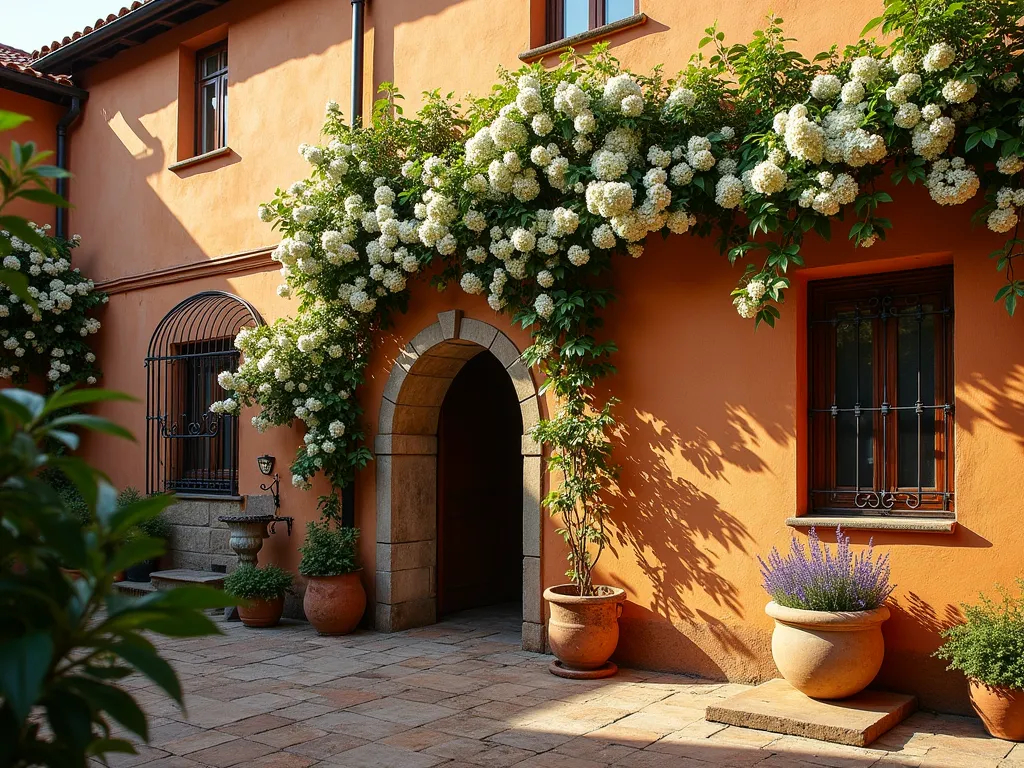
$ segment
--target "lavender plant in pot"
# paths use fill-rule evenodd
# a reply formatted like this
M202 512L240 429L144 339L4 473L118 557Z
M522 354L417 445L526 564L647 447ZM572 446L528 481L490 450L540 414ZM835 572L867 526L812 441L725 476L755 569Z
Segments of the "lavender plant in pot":
M811 698L840 699L857 694L872 681L880 669L884 655L884 641L880 627L891 613L884 603L892 591L888 554L875 559L871 542L865 551L855 555L840 528L836 530L837 548L834 553L821 543L813 527L808 534L808 552L794 536L787 558L773 548L766 561L759 557L764 588L772 598L765 612L775 620L772 642L773 658L780 673L795 688Z

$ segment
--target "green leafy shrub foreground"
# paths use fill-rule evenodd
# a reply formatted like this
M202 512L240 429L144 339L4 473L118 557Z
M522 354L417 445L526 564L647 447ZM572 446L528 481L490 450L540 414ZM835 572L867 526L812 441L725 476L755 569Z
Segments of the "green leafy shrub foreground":
M305 542L299 549L301 558L298 570L301 575L309 577L324 577L342 575L358 570L357 553L358 529L336 525L330 520L326 520L321 523L311 522L307 524Z
M608 436L615 425L608 403L595 401L594 383L611 373L614 344L594 337L612 293L595 280L625 256L640 258L652 233L714 237L728 259L747 263L731 299L740 316L774 326L806 237L830 238L839 225L858 247L872 247L892 226L884 211L893 197L877 185L886 177L896 187L921 183L940 207L977 201L976 221L1008 238L993 258L1008 280L996 296L1012 314L1024 288L1014 271L1024 240L1017 238L1024 168L1021 33L1024 0L887 0L884 13L864 30L884 32L887 44L868 39L809 58L792 49L776 17L747 44L731 44L712 26L686 69L674 76L625 72L603 45L584 57L568 54L550 71L538 64L502 73L492 92L463 110L435 90L415 118L405 118L398 93L386 83L366 128L348 128L336 103L328 103L323 145L299 147L312 168L309 177L280 190L258 213L284 236L274 253L284 275L279 294L298 298L297 315L238 335L245 362L219 381L232 395L212 407L228 414L257 403L256 429L302 421L306 441L292 465L293 483L301 488L322 471L336 490L322 501L328 520L338 517L339 489L369 460L355 392L362 383L375 333L407 307L410 281L429 267L439 287L455 283L533 331L533 342L524 359L541 370L558 403L555 416L536 429L564 481L545 501L561 518L570 556L570 577L585 595L605 541L605 492L614 473Z
M1004 687L1024 691L1024 579L1017 579L1018 594L1014 595L1004 587L998 588L999 599L980 595L978 604L961 606L966 621L943 632L945 643L934 655L949 662L948 669L961 671L965 675L989 686Z

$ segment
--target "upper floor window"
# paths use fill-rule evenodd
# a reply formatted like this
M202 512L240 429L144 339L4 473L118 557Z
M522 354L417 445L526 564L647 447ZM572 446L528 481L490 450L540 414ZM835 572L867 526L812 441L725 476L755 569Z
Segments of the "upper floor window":
M628 17L635 13L635 0L548 0L547 20L548 24L548 41L553 42L579 34Z
M227 41L213 45L196 53L196 142L195 151L197 155L223 148L227 143L227 110L228 56Z
M235 415L210 412L211 403L228 397L217 380L220 372L237 370L240 353L234 345L234 338L242 328L262 324L262 320L254 308L238 297L218 291L208 291L185 299L167 314L154 332L145 364L147 369L147 491L210 495L238 495L239 422Z
M811 283L809 296L810 438L811 513L841 514L953 516L952 272L948 267Z

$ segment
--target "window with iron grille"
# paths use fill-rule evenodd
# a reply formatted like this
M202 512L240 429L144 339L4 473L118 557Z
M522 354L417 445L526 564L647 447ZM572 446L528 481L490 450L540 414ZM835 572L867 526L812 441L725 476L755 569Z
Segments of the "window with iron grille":
M214 414L209 410L212 403L228 396L216 380L221 371L236 371L240 354L234 345L234 338L242 328L264 323L255 309L242 299L219 291L199 293L181 302L165 316L153 334L145 363L147 370L147 492L235 496L238 492L238 419L228 414Z
M197 155L216 150L227 145L227 115L228 57L227 42L225 41L198 52L196 58L196 116L195 151Z
M811 512L820 515L855 514L953 517L952 269L946 267L857 278L813 282L809 292L810 450Z
M635 0L548 0L547 13L547 24L548 42L553 42L579 34L628 17L636 13Z

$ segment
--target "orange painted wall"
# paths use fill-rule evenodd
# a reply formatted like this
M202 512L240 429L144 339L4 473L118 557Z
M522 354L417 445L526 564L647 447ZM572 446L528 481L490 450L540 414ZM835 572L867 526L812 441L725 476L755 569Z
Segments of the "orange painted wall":
M803 509L801 414L805 412L802 301L806 279L949 262L955 269L956 487L960 526L955 534L878 534L875 542L891 550L899 610L887 626L886 685L919 692L926 706L958 710L967 702L962 680L928 658L938 641L935 628L954 604L1024 571L1024 536L1018 523L1024 463L1024 326L990 301L1001 280L986 257L995 238L969 227L969 210L940 211L919 188L899 188L894 235L871 250L853 251L839 226L834 243L813 242L777 329L756 332L732 310L727 294L740 274L708 242L689 237L654 238L640 261L623 259L612 283L621 298L606 312L606 334L618 342L618 375L607 386L620 400L622 476L613 520L612 547L599 564L600 578L629 592L619 657L627 663L744 681L774 676L755 555L790 540L783 520ZM253 215L258 204L305 171L295 146L316 139L326 99L349 103L349 5L338 0L236 1L81 75L91 95L73 138L76 201L71 227L85 236L78 263L97 281L132 275L274 244L274 234ZM425 0L370 4L367 35L368 84L395 79L412 108L424 88L485 93L499 64L512 68L531 41L530 4L516 0ZM748 34L773 7L807 52L853 40L882 3L868 0L836 7L802 2L721 2L694 17L692 5L666 0L640 0L650 22L612 37L613 53L638 70L662 61L670 73L684 66L705 26L716 18L731 37ZM114 295L105 311L99 351L109 386L144 396L143 358L152 329L175 302L202 289L227 289L252 301L269 322L296 306L275 296L276 272L268 270L170 284ZM180 46L217 26L227 28L230 60L229 156L177 173L166 170L179 157L177 95ZM411 306L377 347L361 397L371 442L390 362L404 343L452 307L505 329L522 348L529 338L479 300L454 289L439 294L423 280L413 288ZM285 467L302 435L282 428L261 435L243 426L240 485L242 494L259 492L255 455L276 454L283 475L283 513L314 520L316 494L293 491ZM120 484L144 484L142 450L98 439L89 453ZM369 588L374 567L375 471L372 465L357 478L357 523L364 529L361 551ZM544 584L564 581L562 545L550 521L544 534ZM272 560L294 568L302 525L289 540L279 533L266 544ZM107 407L107 412L142 434L146 407L141 403Z
M23 144L34 141L38 151L47 151L54 152L56 147L56 124L65 113L65 108L55 104L29 96L0 88L0 111L8 111L31 117L30 121L13 130L0 134L0 150L5 156L9 156L11 140ZM20 215L40 225L55 225L55 208L26 201L16 201L5 213ZM48 162L55 163L55 157L50 157Z

